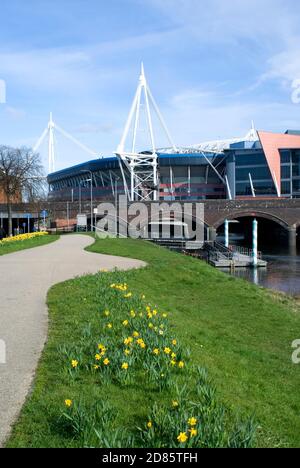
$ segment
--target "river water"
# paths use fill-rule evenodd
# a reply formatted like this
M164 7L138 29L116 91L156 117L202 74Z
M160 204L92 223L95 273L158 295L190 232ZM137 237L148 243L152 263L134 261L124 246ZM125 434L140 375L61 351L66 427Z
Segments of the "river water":
M263 255L263 259L268 262L268 267L256 269L248 268L236 269L233 273L226 269L222 270L225 272L233 275L237 277L243 278L256 284L261 286L279 291L295 296L300 296L300 250L291 254L287 248L275 249L266 248L262 249Z

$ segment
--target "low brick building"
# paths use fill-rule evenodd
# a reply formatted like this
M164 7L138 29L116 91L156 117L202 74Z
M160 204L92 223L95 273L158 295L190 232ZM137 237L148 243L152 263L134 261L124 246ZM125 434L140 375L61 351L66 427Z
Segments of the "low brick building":
M7 199L5 193L3 189L0 184L0 204L3 204L7 203ZM20 203L22 202L22 198L21 193L19 193L13 198L12 203Z
M0 203L6 203L6 198L3 190L0 185Z

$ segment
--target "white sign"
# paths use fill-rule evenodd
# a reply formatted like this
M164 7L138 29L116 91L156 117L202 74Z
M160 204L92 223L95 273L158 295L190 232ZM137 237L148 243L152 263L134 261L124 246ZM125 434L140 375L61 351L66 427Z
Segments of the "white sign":
M80 227L85 227L86 229L87 225L87 215L79 214L81 215L77 215L77 226Z

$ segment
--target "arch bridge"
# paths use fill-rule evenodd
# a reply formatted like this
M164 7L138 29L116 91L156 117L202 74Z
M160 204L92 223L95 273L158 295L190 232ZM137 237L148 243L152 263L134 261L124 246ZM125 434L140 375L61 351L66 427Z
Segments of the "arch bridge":
M286 232L288 236L290 246L296 246L297 238L297 232L300 228L300 199L290 199L256 200L252 199L250 200L239 200L229 201L225 200L219 201L205 201L205 221L210 226L211 236L213 239L217 234L217 230L224 224L226 220L238 220L242 218L256 218L259 220L269 221L270 227L274 223Z
M277 226L287 233L290 245L296 245L297 237L297 231L300 235L300 199L284 199L264 200L252 199L250 200L208 200L201 202L204 207L204 222L210 233L210 239L214 239L222 226L226 220L238 220L244 218L254 218L270 222L266 224L266 229L272 229L272 226ZM70 223L76 223L76 216L79 211L79 207L78 203L72 203L47 201L43 203L42 207L32 206L28 204L16 204L13 208L13 212L21 214L28 213L32 213L32 218L38 215L39 210L42 208L48 211L52 222L60 226L67 226L67 218ZM91 211L90 202L86 201L82 203L82 212L89 216ZM172 205L173 203L190 204L193 202L177 201L163 202ZM0 205L0 212L5 212L6 206L3 205L2 209ZM95 201L95 208L101 202Z

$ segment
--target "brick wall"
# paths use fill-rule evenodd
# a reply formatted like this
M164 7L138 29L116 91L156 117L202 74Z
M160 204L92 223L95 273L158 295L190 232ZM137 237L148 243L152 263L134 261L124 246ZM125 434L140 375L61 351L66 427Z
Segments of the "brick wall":
M6 195L5 194L3 190L0 185L0 204L4 204L7 203ZM21 203L21 194L18 194L13 200L12 202L15 203Z

